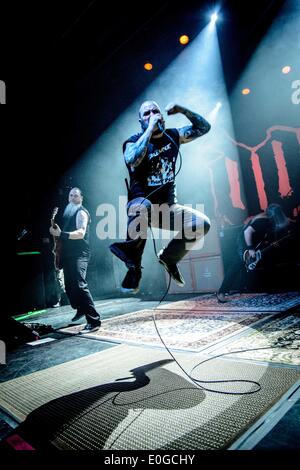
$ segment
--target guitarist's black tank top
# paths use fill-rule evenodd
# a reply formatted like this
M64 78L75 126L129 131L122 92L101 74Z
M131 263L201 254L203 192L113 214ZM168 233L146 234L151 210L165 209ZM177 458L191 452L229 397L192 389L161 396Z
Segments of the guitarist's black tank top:
M91 220L90 215L87 209L82 206L80 206L76 212L70 217L63 217L63 231L71 232L77 230L76 222L76 218L79 211L82 210L87 214L88 218L88 222L86 232L84 237L82 240L78 240L62 239L62 259L70 257L77 257L83 255L87 256L90 254L89 241L89 227Z

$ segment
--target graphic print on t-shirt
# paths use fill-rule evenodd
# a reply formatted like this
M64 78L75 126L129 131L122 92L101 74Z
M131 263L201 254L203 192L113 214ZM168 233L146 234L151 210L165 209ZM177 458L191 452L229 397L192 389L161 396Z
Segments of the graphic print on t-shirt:
M150 173L147 179L148 186L157 186L162 185L166 183L174 181L175 160L174 156L170 161L167 155L164 155L164 153L171 149L171 142L165 146L149 154L148 157L151 166Z

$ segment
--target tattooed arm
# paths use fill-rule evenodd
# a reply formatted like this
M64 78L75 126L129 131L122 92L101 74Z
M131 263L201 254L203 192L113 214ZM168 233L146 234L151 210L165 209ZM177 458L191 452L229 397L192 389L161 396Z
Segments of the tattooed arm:
M125 162L135 168L141 163L145 156L147 151L147 147L153 133L157 128L157 122L162 120L162 114L158 113L150 116L148 126L144 132L138 140L134 143L127 143L124 154Z
M76 216L76 225L77 229L75 231L69 232L62 232L59 226L56 223L56 228L50 227L49 232L54 236L59 237L64 235L64 239L65 238L73 240L79 239L80 240L84 238L86 232L88 221L88 216L86 212L82 210L79 210Z
M171 115L179 113L183 114L191 121L192 125L186 126L178 129L180 138L179 142L182 144L190 142L199 137L205 134L210 130L211 126L203 117L198 114L187 109L179 105L171 103L166 107L166 111L168 115Z

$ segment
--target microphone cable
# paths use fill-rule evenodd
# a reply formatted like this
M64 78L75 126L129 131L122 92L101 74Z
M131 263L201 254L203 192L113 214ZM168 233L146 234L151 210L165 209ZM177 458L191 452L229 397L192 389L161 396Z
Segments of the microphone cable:
M247 395L255 393L262 389L259 382L252 380L239 379L217 380L200 380L192 376L192 373L202 364L209 361L227 354L233 354L233 352L221 354L204 360L195 365L191 371L190 374L182 367L164 341L159 331L156 320L155 312L166 297L169 291L171 282L171 276L169 272L169 282L166 290L162 297L153 311L152 317L156 332L161 342L166 350L173 360L181 370L199 389L215 393L231 395ZM246 392L234 392L211 389L203 386L202 383L211 383L209 384L218 383L247 383L255 386L255 390L250 390ZM158 126L161 131L171 140L177 149L180 159L179 167L174 176L174 180L181 170L182 164L182 156L179 147L171 136L164 130L162 126ZM165 183L148 194L142 201L139 206L153 194L168 183ZM155 255L159 260L156 245L151 225L150 226ZM234 351L234 353L243 352L241 351ZM259 348L262 349L270 349L268 348Z

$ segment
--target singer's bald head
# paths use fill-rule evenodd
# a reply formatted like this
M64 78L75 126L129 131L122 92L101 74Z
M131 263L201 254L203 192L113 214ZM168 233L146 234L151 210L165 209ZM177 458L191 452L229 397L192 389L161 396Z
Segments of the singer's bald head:
M162 135L163 130L162 132L161 128L164 128L165 122L159 106L155 101L147 101L143 102L140 108L139 113L139 120L143 133L147 129L152 118L152 116L158 116L155 118L155 122L159 121L161 127L159 128L158 124L156 124L152 133L152 138L156 138Z
M141 119L145 111L146 111L149 109L153 109L151 108L158 110L161 114L161 111L159 105L158 106L157 102L148 100L148 101L143 102L140 108L139 112L139 116Z

